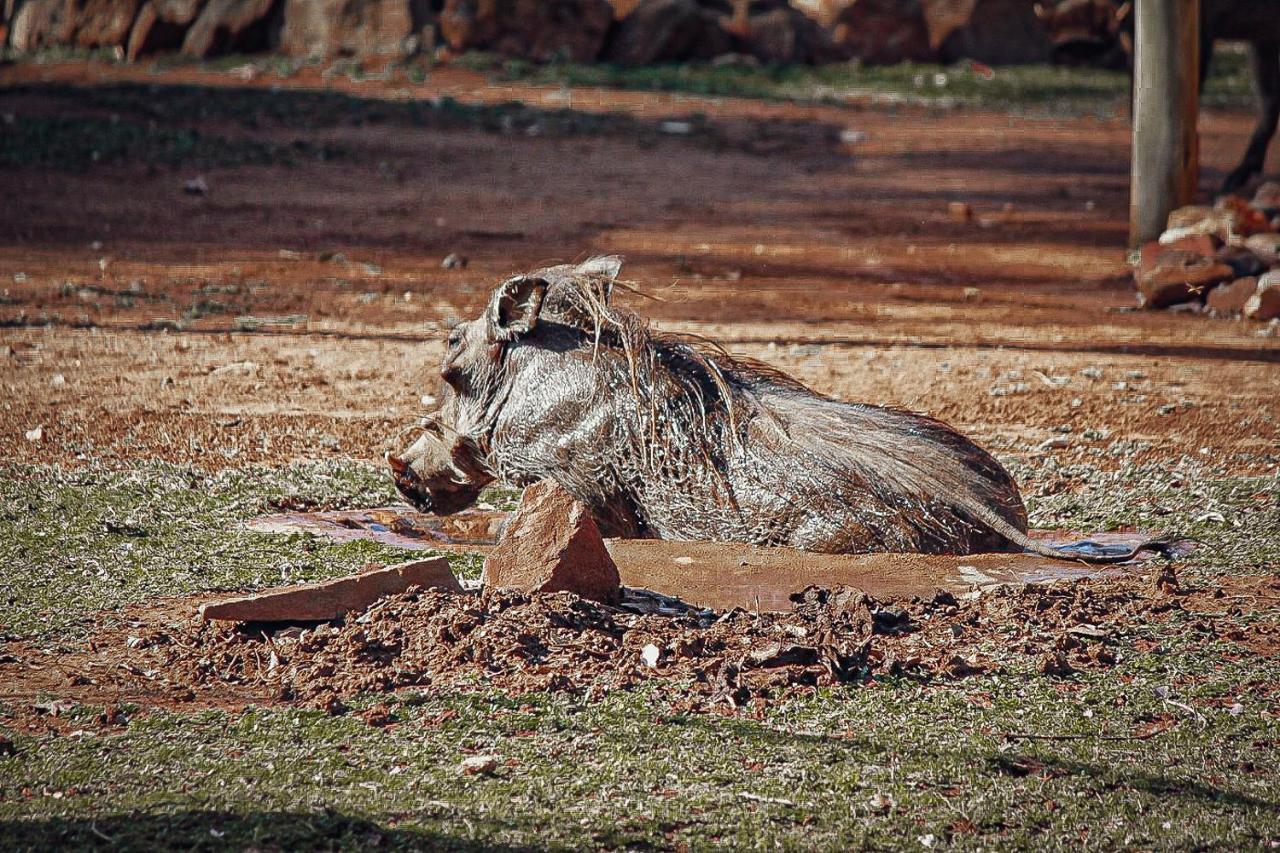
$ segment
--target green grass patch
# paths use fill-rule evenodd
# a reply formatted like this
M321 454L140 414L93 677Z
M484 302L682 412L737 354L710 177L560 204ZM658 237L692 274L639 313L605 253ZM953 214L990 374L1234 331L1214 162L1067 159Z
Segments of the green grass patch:
M292 499L337 509L385 505L397 499L386 475L379 467L349 463L319 463L279 468L255 467L208 474L195 469L148 462L123 468L92 467L70 471L44 466L0 465L0 564L7 568L0 576L0 636L66 635L93 612L161 596L212 590L237 590L315 580L355 572L368 562L395 562L423 554L366 542L334 543L312 535L267 535L244 530L241 523ZM477 577L480 563L475 556L450 555L455 572Z
M1094 532L1123 529L1170 533L1203 543L1182 564L1194 571L1207 574L1274 572L1280 570L1280 474L1251 477L1227 476L1191 459L1176 462L1127 463L1113 470L1102 470L1086 464L1060 465L1052 460L1037 468L1006 460L1017 481L1028 485L1024 493L1032 526ZM1076 487L1045 496L1035 494L1035 484L1050 477L1074 480Z
M88 733L80 737L15 738L16 755L0 759L0 847L32 850L84 845L179 849L437 847L666 849L684 846L919 849L940 846L1063 849L1251 848L1280 837L1280 746L1264 701L1244 696L1236 713L1168 688L1169 673L1138 670L1064 685L1043 678L983 677L941 688L891 682L797 700L755 719L672 713L659 691L612 695L603 701L476 694L440 699L402 697L392 702L393 725L374 729L354 715L332 717L310 711L247 709L242 713L158 714L134 718L123 733ZM458 762L473 753L494 754L502 761L494 776L464 777ZM1224 685L1263 674L1226 664L1220 671ZM1152 720L1165 720L1166 731L1140 740ZM1009 734L1065 739L1010 739Z
M501 80L646 91L675 92L708 96L830 103L857 101L916 104L944 108L972 106L1022 112L1061 114L1109 114L1122 109L1129 94L1128 72L1044 65L999 67L992 73L978 70L966 61L950 67L905 63L889 66L863 66L855 62L819 66L688 63L633 67L604 64L537 64L485 54L469 54L458 60L464 66L489 73ZM1242 107L1254 103L1246 53L1237 45L1218 45L1203 102L1212 107Z

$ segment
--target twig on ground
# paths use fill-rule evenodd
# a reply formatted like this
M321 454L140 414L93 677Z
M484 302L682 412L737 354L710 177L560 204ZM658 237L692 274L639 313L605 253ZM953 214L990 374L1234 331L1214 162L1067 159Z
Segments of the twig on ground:
M784 806L794 807L797 805L793 801L781 798L768 797L748 792L739 792L739 797L749 801L769 804L786 805Z
M1051 734L1007 732L1001 735L1005 740L1034 740L1057 741L1092 740L1105 741L1120 741L1145 740L1167 731L1167 729L1160 729L1145 733L1133 735Z

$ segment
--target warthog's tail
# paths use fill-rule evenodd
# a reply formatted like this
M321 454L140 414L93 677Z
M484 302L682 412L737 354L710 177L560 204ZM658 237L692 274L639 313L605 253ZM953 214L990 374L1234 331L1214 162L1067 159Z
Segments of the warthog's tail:
M1021 547L1026 552L1050 558L1076 561L1091 564L1112 564L1126 562L1135 558L1143 551L1153 551L1170 560L1177 555L1175 547L1181 538L1165 533L1157 534L1138 543L1130 549L1122 552L1094 554L1057 548L1035 541L988 507L966 502L963 508L980 521L1011 542ZM1096 543L1085 542L1080 545L1096 547Z

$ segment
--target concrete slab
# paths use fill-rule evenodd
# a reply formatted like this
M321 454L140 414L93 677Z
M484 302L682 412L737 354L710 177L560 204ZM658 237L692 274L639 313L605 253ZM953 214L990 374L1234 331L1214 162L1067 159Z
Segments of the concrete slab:
M981 554L962 556L943 556L886 553L857 555L816 554L787 548L769 548L722 543L610 539L605 541L625 587L646 589L677 597L688 604L720 610L735 607L765 611L787 611L793 606L789 596L809 586L853 586L879 599L932 595L939 587L960 594L977 588L1005 583L1029 583L1123 573L1124 567L1091 565L1024 554Z
M363 573L314 583L296 585L205 604L200 607L199 614L204 621L263 622L298 622L331 620L352 612L361 611L380 598L402 592L414 586L462 592L461 587L451 571L446 558L437 557L402 563Z

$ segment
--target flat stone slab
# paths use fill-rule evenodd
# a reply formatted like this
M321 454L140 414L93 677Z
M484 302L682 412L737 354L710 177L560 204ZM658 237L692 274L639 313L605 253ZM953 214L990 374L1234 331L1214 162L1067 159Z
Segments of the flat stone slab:
M459 593L463 591L443 556L406 562L367 572L318 582L279 588L255 594L203 604L198 611L204 621L261 622L296 622L333 620L351 612L361 611L382 597L403 592L411 587L436 588Z
M856 587L879 599L932 595L940 587L959 594L1004 583L1024 584L1118 574L1132 566L1102 566L1016 553L1002 553L960 556L931 556L910 554L826 555L781 548L764 548L730 543L678 542L651 540L604 540L625 587L677 598L693 606L720 610L735 607L773 611L791 610L790 596L810 585ZM496 510L470 510L442 519L398 507L373 510L273 515L250 523L249 528L274 533L311 532L338 541L366 539L406 548L454 548L489 554L491 544L447 544L427 534L446 528L482 541L501 527L507 514ZM1056 545L1086 538L1105 545L1132 547L1147 537L1142 533L1095 533L1031 530L1032 539Z
M622 584L629 588L645 589L677 597L687 604L719 610L736 607L764 611L789 611L794 604L789 597L811 585L826 587L853 586L878 599L928 597L941 588L958 593L1006 583L1033 583L1123 574L1122 566L1092 565L1019 553L999 553L952 556L888 553L853 555L820 554L779 547L760 547L727 543L608 539L605 543L618 568ZM1091 538L1107 544L1132 544L1133 535L1105 534Z

